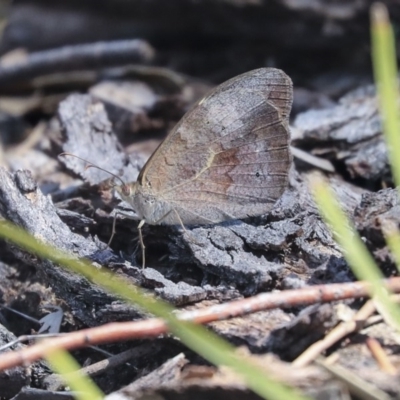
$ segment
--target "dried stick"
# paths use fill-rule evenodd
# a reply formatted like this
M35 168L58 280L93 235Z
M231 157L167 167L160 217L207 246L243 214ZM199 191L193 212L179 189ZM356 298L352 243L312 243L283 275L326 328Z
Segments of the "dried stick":
M247 314L268 309L283 308L362 297L368 296L370 287L366 282L321 285L273 293L262 293L253 297L213 306L199 310L179 313L177 317L182 320L191 321L198 324L202 324ZM0 371L20 365L26 365L44 356L55 349L62 348L68 350L76 349L90 345L143 338L157 337L168 332L168 326L161 318L154 318L143 321L133 322L110 323L99 327L73 332L61 337L46 340L17 352L9 352L0 356ZM387 279L381 283L394 293L400 293L400 277Z
M28 53L26 57L9 65L6 63L2 64L0 59L0 85L11 85L14 81L27 80L51 73L56 73L70 71L94 69L128 64L133 63L141 63L150 61L154 55L154 51L150 45L144 40L137 39L133 40L123 40L66 46L49 50Z
M342 366L338 365L333 365L329 363L320 356L316 361L317 365L322 367L335 377L346 384L351 394L355 395L356 398L367 400L390 400L390 397L384 392L371 383L366 381L360 377L352 371Z
M351 333L352 333L363 328L367 320L376 310L373 300L369 300L356 314L352 320L342 323L337 326L322 339L314 343L292 362L292 365L296 367L303 367L316 359L320 354Z
M343 322L337 326L322 339L314 343L292 362L292 365L296 367L303 367L316 359L323 352L331 347L339 341L350 334L363 329L365 325L371 322L371 317L376 311L376 305L373 300L369 300L361 308L350 321ZM399 296L392 296L393 301L400 302Z
M144 356L150 354L154 354L160 350L159 344L152 342L142 346L133 348L90 365L72 373L70 373L70 377L72 380L75 375L87 375L93 377L124 364L133 359L136 360ZM63 377L57 374L53 374L46 377L45 381L47 389L55 391L60 390L60 388L64 386L65 380Z
M397 370L393 364L391 362L386 353L379 342L374 338L369 337L371 338L367 338L366 342L367 346L374 357L382 369L382 370L391 375L397 375Z

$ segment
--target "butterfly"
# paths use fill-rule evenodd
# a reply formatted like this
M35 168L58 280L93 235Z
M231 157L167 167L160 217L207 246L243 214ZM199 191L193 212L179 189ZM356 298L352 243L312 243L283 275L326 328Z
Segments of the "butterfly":
M144 263L144 247L141 229L144 223L155 224L181 225L185 230L185 225L212 224L234 219L240 219L267 213L287 187L289 170L291 165L289 118L293 96L292 81L283 71L273 68L260 68L235 77L219 85L188 111L154 152L141 171L136 182L122 184L116 187L118 194L133 208L139 220L139 235ZM115 223L114 219L112 236L115 232ZM93 164L89 165L104 170Z
M260 68L235 77L218 86L187 112L156 150L142 169L136 182L118 186L117 190L123 199L131 205L143 223L154 224L179 224L183 225L212 224L228 220L261 215L269 211L287 186L291 157L289 146L290 138L288 120L292 104L293 92L291 79L281 70L273 68Z

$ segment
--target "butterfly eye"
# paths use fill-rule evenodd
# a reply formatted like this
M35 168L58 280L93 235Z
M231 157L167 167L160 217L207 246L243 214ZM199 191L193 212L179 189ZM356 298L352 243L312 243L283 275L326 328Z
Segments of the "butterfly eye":
M258 172L257 171L255 175L257 178L260 177L260 173Z

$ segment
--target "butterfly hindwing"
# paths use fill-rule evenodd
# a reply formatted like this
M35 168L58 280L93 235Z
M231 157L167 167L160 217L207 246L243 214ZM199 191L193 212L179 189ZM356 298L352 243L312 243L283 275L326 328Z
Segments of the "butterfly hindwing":
M236 77L219 86L188 112L159 147L145 166L139 178L139 184L150 186L153 193L163 201L172 204L184 224L219 222L224 220L262 214L270 210L287 186L287 176L291 161L289 142L288 118L292 102L292 84L290 78L280 70L263 68Z

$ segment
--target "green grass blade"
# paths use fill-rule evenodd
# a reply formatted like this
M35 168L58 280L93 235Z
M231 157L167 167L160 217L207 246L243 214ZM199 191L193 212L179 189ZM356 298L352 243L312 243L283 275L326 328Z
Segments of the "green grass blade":
M400 233L398 227L394 221L381 221L382 225L382 229L387 243L392 255L394 257L397 268L400 273Z
M398 109L398 101L399 97L398 88L396 51L394 35L392 27L390 23L386 7L380 3L376 3L371 8L372 61L379 100L383 126L383 130L385 135L388 151L388 155L392 170L393 179L396 187L400 187L400 123Z
M61 350L55 350L46 354L46 358L55 372L62 376L66 384L74 393L75 397L79 400L93 400L102 399L104 395L88 376L76 372L81 368L81 367L68 352Z
M392 324L400 331L400 311L396 304L391 301L388 291L382 285L383 276L377 265L356 231L340 207L335 195L331 188L321 179L315 178L311 183L313 193L320 212L324 219L332 228L335 239L342 249L343 253L355 276L360 280L367 280L371 285L371 294L385 312L385 316L389 316Z

